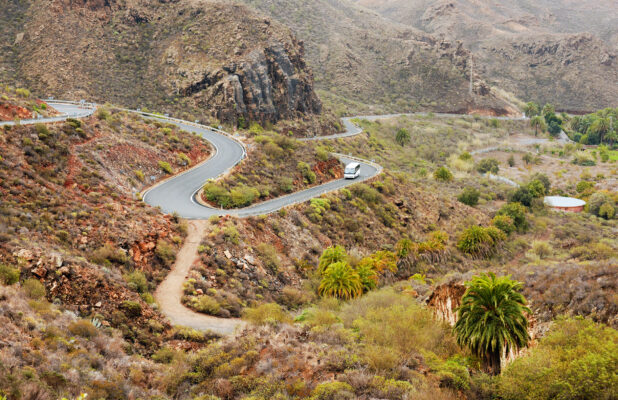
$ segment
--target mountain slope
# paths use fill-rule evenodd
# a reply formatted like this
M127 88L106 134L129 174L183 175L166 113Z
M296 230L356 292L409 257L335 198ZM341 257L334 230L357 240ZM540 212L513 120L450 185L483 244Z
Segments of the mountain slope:
M496 97L480 79L475 81L475 92L471 97L468 92L469 84L468 52L456 43L440 40L414 29L386 20L375 13L344 0L333 1L319 0L309 2L298 0L241 0L245 3L293 29L297 36L303 40L307 48L307 59L316 76L316 86L327 99L347 100L380 106L373 109L360 108L352 104L351 109L357 112L403 111L418 108L446 111L468 111L476 109L491 109L498 113L505 113L509 108L508 103Z
M246 8L198 1L151 2L143 0L114 1L34 0L20 2L11 0L0 17L0 23L6 26L0 63L0 79L30 87L37 93L73 98L86 98L101 102L108 101L132 107L146 107L183 114L191 119L213 116L226 122L242 124L244 120L275 123L281 120L316 117L321 113L322 105L313 90L312 72L305 65L302 45L287 28L256 15Z
M392 20L450 40L461 40L475 55L483 76L496 85L512 92L523 99L557 103L559 108L577 111L584 111L615 105L618 98L618 72L616 54L618 47L618 11L614 1L604 0L599 1L543 0L539 1L521 0L513 1L495 0L487 1L465 0L354 0L358 4L369 8Z

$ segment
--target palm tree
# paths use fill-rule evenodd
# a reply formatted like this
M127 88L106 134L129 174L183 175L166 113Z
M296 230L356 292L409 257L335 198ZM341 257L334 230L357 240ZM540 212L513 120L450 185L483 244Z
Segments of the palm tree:
M347 300L362 295L363 291L363 285L359 274L345 262L336 262L327 267L322 276L322 280L318 288L318 293L323 296L329 296Z
M537 103L533 102L528 102L524 107L523 111L528 118L536 116L540 114L539 106Z
M535 128L535 136L539 135L538 134L539 127L542 131L545 130L545 122L541 116L534 116L530 121L531 126Z
M594 135L598 137L599 141L597 142L602 145L603 141L604 135L610 131L610 122L608 118L598 118L592 123L586 132L590 137Z
M409 143L411 138L410 134L407 130L402 128L403 129L399 129L396 135L396 142L402 147Z
M481 358L486 371L496 375L500 373L502 354L507 354L513 349L519 349L527 346L530 339L527 329L528 323L525 313L530 313L530 309L526 305L526 300L520 292L522 288L521 282L511 280L509 276L497 277L492 273L475 276L471 281L466 282L467 289L462 298L460 306L457 310L458 318L454 328L459 346L467 346L471 351Z
M319 260L318 270L321 274L332 264L338 262L344 262L347 258L347 254L344 248L339 245L331 246L324 250Z

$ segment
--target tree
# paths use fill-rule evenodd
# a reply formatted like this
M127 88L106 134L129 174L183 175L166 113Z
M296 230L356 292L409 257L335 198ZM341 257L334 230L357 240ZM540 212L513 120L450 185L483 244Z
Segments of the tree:
M507 161L509 166L510 167L514 167L515 165L515 160L513 155L511 154L508 159Z
M597 118L589 127L586 132L588 136L588 142L591 144L598 144L603 142L604 137L610 130L610 123L608 118Z
M535 136L538 136L538 130L545 131L546 127L545 121L542 117L537 115L537 116L532 117L530 121L531 127L535 128Z
M510 276L498 277L493 273L473 277L471 281L466 282L467 289L462 298L460 306L457 310L458 319L454 328L459 346L466 346L474 353L482 359L484 369L489 373L496 375L500 373L502 355L521 348L527 347L530 337L528 333L528 322L525 313L532 313L526 305L526 300L520 292L522 288L522 283L510 279Z
M550 114L555 114L555 108L552 104L548 103L547 103L543 106L542 111L542 113L544 116Z
M322 280L318 288L318 293L322 296L329 296L347 300L362 295L363 291L363 285L359 274L345 262L335 262L327 267L323 273Z
M407 130L402 128L403 129L399 129L396 135L396 142L402 147L406 145L410 142L411 138L410 134Z
M347 254L345 249L339 245L335 245L337 246L332 246L325 249L320 257L319 262L318 269L321 274L332 264L339 262L344 262L347 258Z
M553 136L556 137L559 135L562 130L561 126L557 121L553 121L553 119L549 124L548 128L547 128L549 133Z
M526 116L526 117L530 118L536 116L538 116L540 112L539 106L537 103L533 102L529 102L524 106L523 110Z
M515 202L511 202L513 203L508 203L502 206L496 215L504 215L509 216L512 220L515 226L520 232L524 232L528 227L528 223L526 219L526 208L522 204Z
M526 185L522 185L516 189L511 192L508 197L509 202L516 203L520 203L527 207L531 207L533 199L535 198L534 194L530 192L530 188Z

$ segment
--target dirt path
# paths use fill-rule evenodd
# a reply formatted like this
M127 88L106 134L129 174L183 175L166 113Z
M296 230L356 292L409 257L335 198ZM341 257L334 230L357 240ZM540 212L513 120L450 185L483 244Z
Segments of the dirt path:
M158 287L155 293L155 297L160 307L161 312L169 319L172 324L186 326L202 331L211 331L221 335L232 334L237 327L244 324L240 319L219 318L195 312L185 307L181 302L183 286L191 267L198 257L198 248L206 228L210 223L205 220L188 221L189 230L187 237L182 247L177 254L176 261L171 271L166 278Z

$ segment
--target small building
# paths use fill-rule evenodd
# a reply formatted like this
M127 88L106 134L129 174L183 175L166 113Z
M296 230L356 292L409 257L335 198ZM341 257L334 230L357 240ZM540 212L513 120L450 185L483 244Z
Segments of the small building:
M555 210L570 212L582 212L586 203L585 201L576 198L557 196L545 196L544 199L544 203L549 207Z

